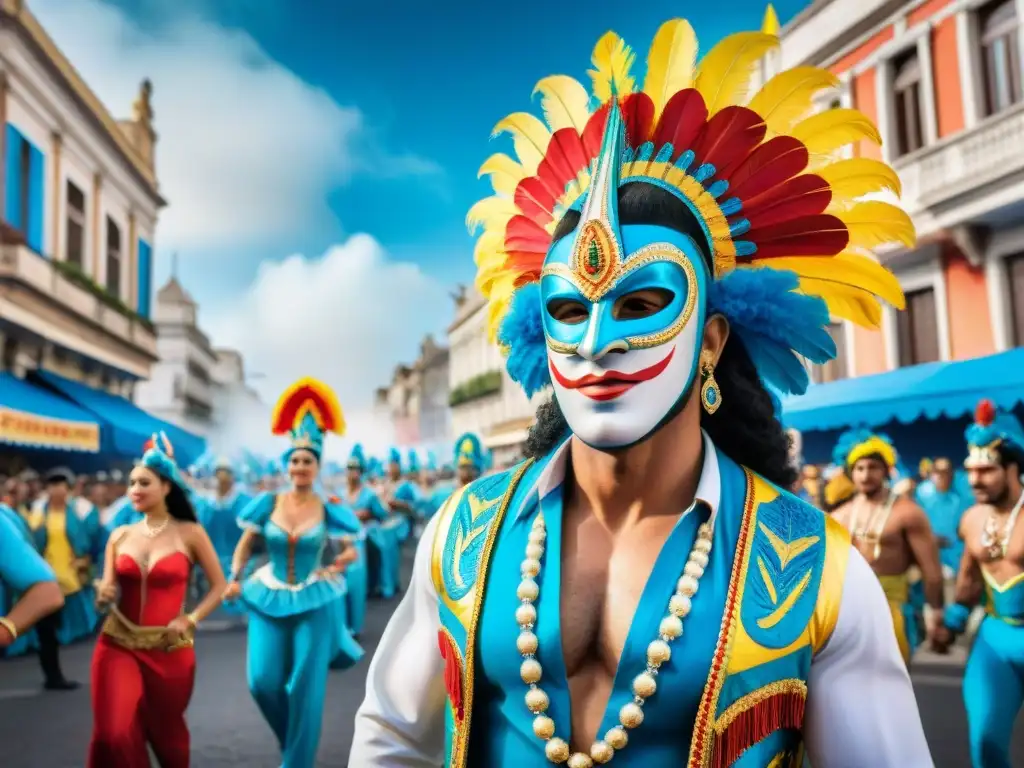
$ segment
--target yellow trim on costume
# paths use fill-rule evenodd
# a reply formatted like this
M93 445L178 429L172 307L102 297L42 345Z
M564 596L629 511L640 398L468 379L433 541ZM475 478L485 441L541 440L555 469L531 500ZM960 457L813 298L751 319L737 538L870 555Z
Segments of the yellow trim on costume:
M472 600L472 611L468 628L464 659L464 684L462 694L464 719L461 726L454 735L449 762L449 768L466 768L469 738L471 730L472 711L475 683L475 648L480 616L482 610L491 555L500 529L509 506L522 478L533 463L532 459L523 463L514 474L500 501L500 505L488 528L488 533L478 567L477 580L469 596Z
M889 443L876 435L873 435L868 439L852 448L847 457L846 463L848 467L852 467L859 460L872 455L880 455L890 469L897 465L897 456L894 447Z
M1016 576L1011 577L1001 584L1000 584L988 573L986 569L981 568L983 578L991 589L996 592L1003 593L1014 587L1024 581L1024 573L1017 574Z
M844 526L835 519L825 515L825 557L816 606L809 626L810 640L814 653L820 652L832 635L838 620L847 569L852 542L851 536Z

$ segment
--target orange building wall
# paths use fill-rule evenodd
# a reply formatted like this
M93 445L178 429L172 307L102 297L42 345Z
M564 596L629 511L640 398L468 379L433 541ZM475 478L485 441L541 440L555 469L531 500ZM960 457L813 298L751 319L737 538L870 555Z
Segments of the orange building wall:
M887 42L894 38L894 29L890 26L881 30L857 48L847 53L828 68L837 76L854 67Z
M992 354L996 352L985 273L983 267L972 267L954 244L946 244L943 248L942 259L946 285L951 359L959 360Z
M939 11L950 4L953 0L928 0L907 14L907 28L913 27L916 24L926 21Z
M882 329L869 329L853 324L854 337L853 352L853 376L860 376L883 372L888 370L886 355L886 340Z
M932 32L932 64L938 134L942 138L958 132L965 128L963 100L958 61L958 47L955 17L948 17L935 26ZM921 8L940 2L934 0ZM944 0L941 4L945 5L948 0Z
M859 110L877 124L877 79L875 69L870 69L854 77L852 84L853 107ZM856 149L856 155L874 159L881 159L880 147L870 142L862 141Z

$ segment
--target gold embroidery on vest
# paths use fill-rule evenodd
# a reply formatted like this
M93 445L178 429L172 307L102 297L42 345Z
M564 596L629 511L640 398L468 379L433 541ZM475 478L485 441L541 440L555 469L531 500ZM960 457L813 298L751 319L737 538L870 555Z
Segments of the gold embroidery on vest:
M783 620L803 594L810 582L813 571L809 568L797 584L780 605L778 593L767 566L763 559L758 555L757 562L760 573L773 604L777 605L776 609L769 614L757 620L757 625L763 629L770 629ZM767 538L780 563L780 572L785 570L792 560L820 542L820 536L806 536L787 542L759 521L757 527Z

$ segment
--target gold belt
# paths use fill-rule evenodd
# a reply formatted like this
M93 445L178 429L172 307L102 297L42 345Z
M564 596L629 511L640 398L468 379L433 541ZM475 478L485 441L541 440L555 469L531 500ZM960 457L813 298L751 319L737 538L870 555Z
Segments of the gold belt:
M892 603L903 604L907 602L909 598L909 580L906 573L902 574L886 575L879 575L878 578L888 601Z
M123 647L132 650L163 650L169 652L194 647L194 630L189 630L178 643L168 644L166 637L167 632L166 627L148 626L140 626L130 621L115 606L111 606L110 611L102 626L102 632Z

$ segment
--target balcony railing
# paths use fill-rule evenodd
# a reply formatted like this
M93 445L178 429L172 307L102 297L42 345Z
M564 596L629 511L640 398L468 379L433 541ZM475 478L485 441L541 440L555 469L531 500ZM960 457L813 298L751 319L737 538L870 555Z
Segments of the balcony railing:
M894 165L903 183L903 203L911 215L949 202L966 193L994 182L1006 176L1024 169L1024 103L987 118L971 129L954 135L895 161Z
M17 233L4 226L0 232L0 280L21 283L52 299L71 313L103 328L112 335L155 359L157 355L156 338L151 324L127 308L120 306L114 297L101 298L99 288L86 289L83 284L88 278L75 279L71 273L73 268L63 265L58 265L34 252L23 243Z

